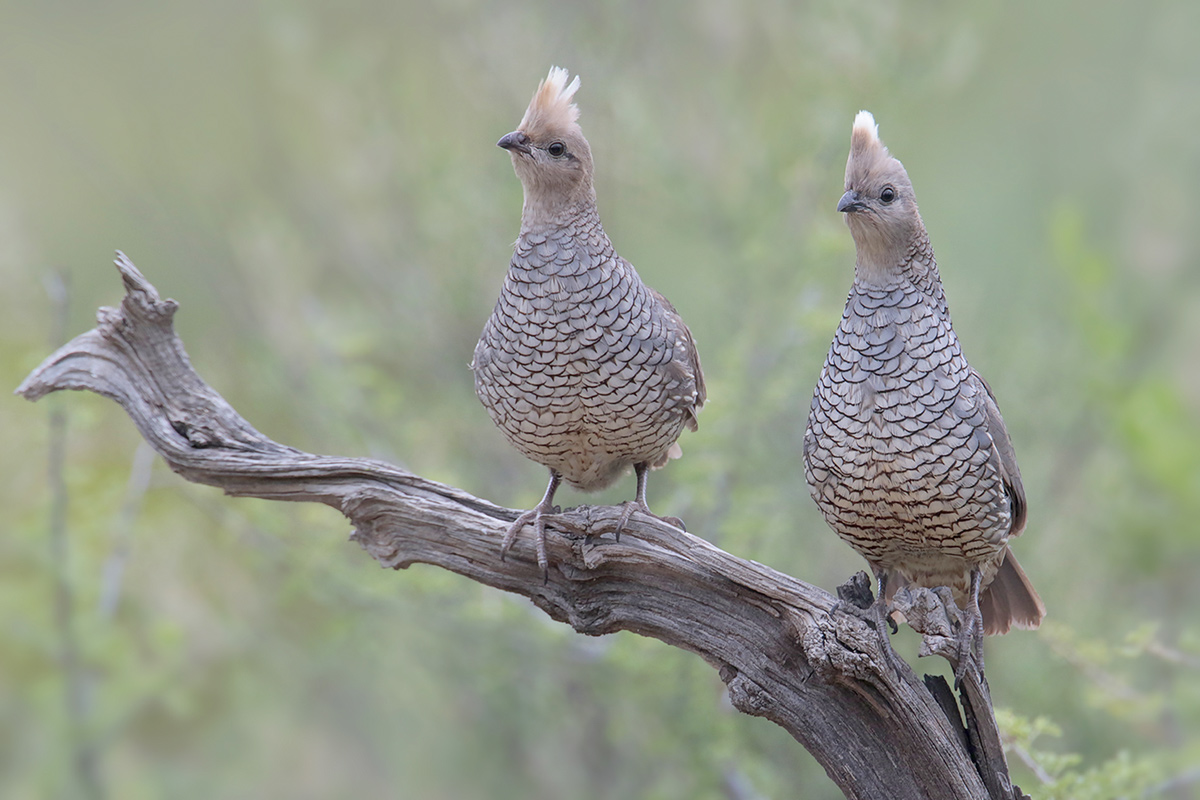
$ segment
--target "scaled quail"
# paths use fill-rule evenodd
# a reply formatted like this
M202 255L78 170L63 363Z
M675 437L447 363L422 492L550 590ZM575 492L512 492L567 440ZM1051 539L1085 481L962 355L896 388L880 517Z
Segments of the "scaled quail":
M947 586L965 615L959 634L958 680L971 659L982 669L982 636L1038 626L1046 610L1009 548L1009 539L1022 533L1026 520L1026 501L1012 445L989 385L968 365L952 326L936 263L907 172L880 141L873 115L863 110L854 120L844 193L836 208L845 215L857 249L855 275L842 318L815 390L803 446L807 484L829 526L868 560L880 590L870 617L884 640L888 601L905 582L924 587Z
M706 396L698 353L689 330L667 299L643 283L632 265L616 254L597 213L591 150L577 122L579 111L572 99L579 86L579 77L567 84L568 71L555 67L538 87L517 129L497 142L508 151L525 193L520 232L497 304L479 339L472 364L477 395L500 430L523 455L549 468L550 482L539 505L517 517L500 545L502 558L524 526L533 523L538 564L546 575L545 516L554 513L553 496L562 480L585 492L606 488L632 465L637 476L636 503L625 505L618 533L635 507L650 514L646 501L647 472L681 453L677 441L683 428L697 429L696 415Z

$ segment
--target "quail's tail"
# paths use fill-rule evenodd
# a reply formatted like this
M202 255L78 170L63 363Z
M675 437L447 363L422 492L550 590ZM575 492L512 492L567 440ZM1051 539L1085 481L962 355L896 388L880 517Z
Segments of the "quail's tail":
M1013 626L1023 629L1037 629L1046 613L1045 606L1017 561L1011 549L1006 549L1004 560L993 579L981 595L979 603L983 619L985 633L990 635L1007 633Z

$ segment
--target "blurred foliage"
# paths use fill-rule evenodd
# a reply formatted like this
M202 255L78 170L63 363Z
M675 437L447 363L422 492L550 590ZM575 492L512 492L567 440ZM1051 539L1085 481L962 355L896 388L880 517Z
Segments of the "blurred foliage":
M812 389L849 285L854 247L836 211L852 117L868 107L913 177L966 352L996 390L1021 459L1032 519L1016 550L1051 611L1046 629L988 641L989 680L1009 735L1015 780L1038 798L1193 797L1200 785L1196 610L1200 605L1200 235L1190 178L1200 172L1196 2L764 3L381 3L84 3L61 1L0 7L0 276L6 284L0 370L12 388L49 352L53 314L44 283L57 268L70 275L70 332L90 329L95 308L121 298L109 253L123 248L163 293L182 302L176 324L198 369L248 420L273 438L311 451L374 455L512 507L530 507L544 489L543 471L512 452L475 401L467 361L502 280L519 221L520 187L495 140L515 126L536 83L555 62L582 74L581 121L595 151L601 212L617 248L682 311L701 345L712 398L680 459L650 482L651 503L723 547L831 589L862 564L821 522L803 485L799 448ZM716 673L698 658L631 635L581 638L522 602L425 567L387 574L344 540L345 521L330 509L225 498L142 462L135 430L109 401L77 394L1 408L6 524L0 551L0 795L7 797L481 797L679 798L840 796L811 757L775 726L731 711ZM47 411L66 413L67 557L52 553ZM565 492L563 502L616 502L631 495L633 479L593 499ZM70 624L55 619L55 586L71 588ZM76 669L64 668L64 641L80 652Z
M1159 745L1136 752L1124 748L1102 763L1085 765L1082 755L1042 749L1037 741L1044 736L1062 737L1062 728L1044 716L1029 719L1004 708L996 712L1010 756L1030 769L1042 784L1033 790L1034 800L1106 800L1130 797L1187 797L1194 793L1190 788L1200 776L1200 741L1185 734L1200 725L1200 697L1197 692L1196 672L1200 671L1200 642L1193 633L1177 649L1162 640L1158 624L1147 623L1129 632L1117 646L1103 639L1083 640L1061 624L1048 623L1043 635L1060 656L1076 667L1085 678L1085 703L1103 712L1109 726L1130 726L1145 743Z

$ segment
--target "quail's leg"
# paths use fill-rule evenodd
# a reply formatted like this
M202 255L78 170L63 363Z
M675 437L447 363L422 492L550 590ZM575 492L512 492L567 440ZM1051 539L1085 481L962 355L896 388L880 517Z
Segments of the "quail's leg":
M623 530L634 510L640 510L650 516L654 517L682 530L687 531L681 519L674 517L660 517L651 511L646 500L646 488L650 467L648 463L644 462L634 465L637 482L636 496L634 501L627 501L623 504L622 513L617 525L615 534L618 541Z
M532 521L534 525L537 561L543 573L544 579L548 580L548 561L546 553L545 526L544 515L554 513L553 497L561 481L561 474L550 469L550 480L542 500L532 509L521 514L506 532L501 545L500 556L503 561L521 529Z
M979 603L982 580L982 570L976 567L971 573L970 598L967 608L962 610L958 646L958 663L955 669L955 686L960 686L969 666L973 663L981 676L984 670L983 649L983 640L984 636L982 615Z

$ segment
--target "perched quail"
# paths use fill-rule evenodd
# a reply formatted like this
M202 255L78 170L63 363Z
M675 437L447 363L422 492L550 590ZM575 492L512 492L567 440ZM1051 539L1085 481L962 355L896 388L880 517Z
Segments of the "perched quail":
M805 472L810 491L829 525L868 561L880 585L872 617L884 638L888 601L905 582L924 587L948 586L966 618L960 631L958 679L971 658L982 668L982 636L1007 632L1012 627L1037 628L1046 611L1009 547L1009 539L1021 533L1026 521L1026 501L1013 449L991 389L966 361L953 328L934 257L907 172L880 141L873 116L863 110L854 121L844 192L836 210L844 212L857 249L855 276L840 323L815 390L804 440Z
M635 507L650 514L645 498L647 472L681 453L677 440L683 428L697 429L696 415L706 398L698 352L688 329L667 299L643 283L632 265L617 255L602 227L596 206L591 151L577 122L579 112L572 99L579 86L578 76L568 85L568 71L553 67L534 95L518 128L497 143L509 152L525 193L521 225L511 264L494 311L484 327L472 361L477 395L500 430L523 455L549 468L550 482L540 503L513 522L500 546L503 557L524 525L534 524L538 564L546 573L545 516L554 513L553 497L562 479L584 492L608 487L632 465L637 475L636 503L625 505L617 533Z

